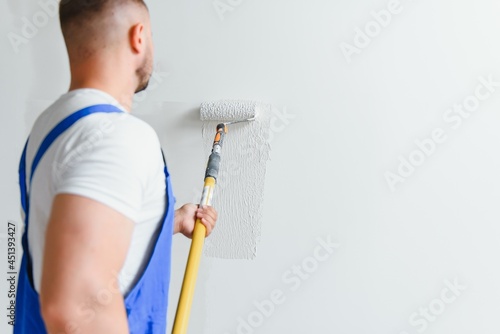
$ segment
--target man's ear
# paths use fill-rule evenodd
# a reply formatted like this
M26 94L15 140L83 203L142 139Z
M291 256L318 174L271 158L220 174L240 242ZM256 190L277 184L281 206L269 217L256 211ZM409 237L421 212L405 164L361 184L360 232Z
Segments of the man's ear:
M145 32L144 26L142 23L138 23L131 27L130 32L130 37L129 35L131 49L135 53L142 53L145 47L145 37L144 30Z

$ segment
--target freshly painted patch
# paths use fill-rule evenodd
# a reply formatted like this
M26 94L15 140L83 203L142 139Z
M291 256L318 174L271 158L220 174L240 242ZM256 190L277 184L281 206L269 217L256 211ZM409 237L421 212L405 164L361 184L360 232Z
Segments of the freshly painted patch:
M255 121L229 125L229 129L224 141L221 153L221 166L212 204L217 209L219 216L217 225L211 236L207 238L204 250L206 255L219 258L238 259L250 259L255 258L261 231L266 164L270 156L269 133L271 105L256 104L257 116ZM247 105L238 105L237 101L228 101L229 105L204 118L202 113L202 119L216 119L219 114L229 116L223 120L232 120L251 117L252 112ZM211 148L215 134L216 125L221 121L205 121L203 125L202 134L207 157Z

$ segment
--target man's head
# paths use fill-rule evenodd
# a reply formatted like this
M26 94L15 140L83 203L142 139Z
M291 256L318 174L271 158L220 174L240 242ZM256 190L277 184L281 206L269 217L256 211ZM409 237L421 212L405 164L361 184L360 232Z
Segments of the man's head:
M119 60L126 63L125 69L130 70L131 79L136 87L135 92L139 92L147 87L153 68L153 47L149 14L146 4L141 0L61 0L59 13L61 28L66 44L72 69L77 69L79 65L92 61L96 64L103 64L110 61Z

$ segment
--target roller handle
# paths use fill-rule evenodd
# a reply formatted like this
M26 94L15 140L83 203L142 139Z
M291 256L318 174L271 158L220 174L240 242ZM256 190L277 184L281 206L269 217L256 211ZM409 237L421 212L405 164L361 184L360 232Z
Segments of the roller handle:
M173 327L172 334L186 334L188 326L190 314L202 251L203 246L206 233L206 227L197 219L195 225L184 277L180 295ZM222 123L217 126L217 132L214 141L211 153L208 160L205 176L204 187L201 200L199 205L211 205L213 193L218 175L220 163L220 152L225 135L227 132L227 126Z
M223 123L217 125L217 130L213 144L211 153L209 157L205 174L205 178L212 177L217 181L220 164L221 159L220 154L225 135L227 132L227 125Z

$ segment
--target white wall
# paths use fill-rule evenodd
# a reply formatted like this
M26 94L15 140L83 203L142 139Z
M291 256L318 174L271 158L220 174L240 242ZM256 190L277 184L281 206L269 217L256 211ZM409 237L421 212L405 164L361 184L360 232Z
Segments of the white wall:
M277 119L272 143L273 149L266 182L264 225L256 261L203 259L189 333L269 333L492 333L499 331L500 296L498 258L500 251L499 199L500 87L478 90L484 101L458 126L447 110L456 104L473 103L480 76L500 83L500 4L496 0L458 1L403 0L394 8L388 0L326 1L219 0L235 8L219 16L211 0L197 1L150 1L156 46L157 82L139 104L136 113L155 127L166 151L179 204L191 200L200 186L205 162L197 110L199 102L224 98L255 99L272 103L290 118ZM2 225L9 220L20 222L16 170L21 149L35 116L49 103L65 91L69 78L64 48L55 17L15 53L6 36L8 32L20 33L23 15L30 18L42 8L34 1L3 0L0 4L1 90L2 157L0 203ZM418 158L416 140L428 140L436 130L442 140L424 162L392 190L384 177L387 171L397 173L400 156ZM389 7L398 12L367 47L359 48L349 63L341 50L342 42L354 44L356 28L373 27L371 12ZM189 242L175 237L171 315L172 319ZM281 298L271 314L260 322L254 302L278 296L281 290ZM341 245L330 254L321 251L318 239L330 238ZM312 272L302 278L290 271L294 265L304 266ZM256 326L238 331L238 317L249 320ZM0 332L6 332L6 316L1 311ZM447 286L457 283L460 287L453 293ZM2 311L7 299L2 288ZM5 254L7 246L3 238L1 254ZM315 255L325 261L312 260Z

